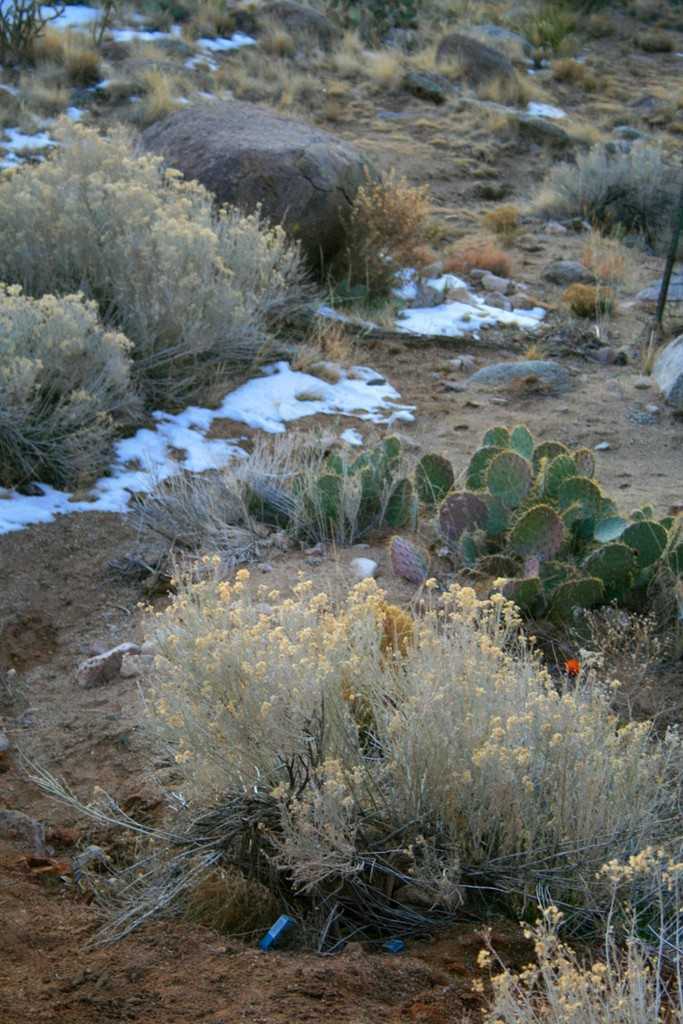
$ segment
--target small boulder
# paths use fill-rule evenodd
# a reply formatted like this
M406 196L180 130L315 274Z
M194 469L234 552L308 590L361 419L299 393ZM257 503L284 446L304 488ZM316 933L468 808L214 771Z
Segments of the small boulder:
M568 390L570 386L570 377L568 371L557 362L546 360L522 360L522 361L491 364L476 371L468 380L468 384L496 387L505 386L531 378L535 378L553 390L559 393Z
M354 575L357 579L362 580L368 578L373 578L377 575L378 567L378 563L368 558L358 557L351 560L350 565Z
M513 293L516 289L516 285L508 279L489 272L486 272L481 279L482 287L488 291L499 292L504 295Z
M180 170L188 180L197 180L213 194L220 205L231 204L250 212L260 205L264 217L273 223L282 223L290 235L301 242L303 252L314 266L326 265L345 246L347 218L357 190L365 181L370 170L366 161L352 145L314 126L280 116L256 105L237 101L209 101L187 106L149 127L142 135L142 145L146 150L163 156L169 165Z
M548 265L543 272L544 279L554 284L566 286L577 283L586 284L590 284L594 283L594 277L579 261L563 260L558 260Z
M125 655L140 654L142 649L136 644L130 643L124 643L104 653L87 659L77 669L77 678L79 686L83 689L90 689L104 685L120 675L123 660Z
M325 50L330 50L335 38L335 28L330 19L320 12L308 6L297 3L292 0L270 0L258 8L258 18L264 17L282 25L292 36L296 43L307 41L312 41Z
M484 300L487 305L494 308L498 308L507 311L512 311L512 306L511 301L503 295L503 293L499 291L495 291L484 294Z
M455 32L444 37L438 45L436 56L437 63L455 62L459 67L466 82L474 87L496 79L513 81L516 74L513 64L504 54L472 37Z
M405 74L402 85L405 90L419 99L441 105L445 103L448 96L452 91L452 87L446 78L435 73L411 69Z
M652 374L659 388L669 404L678 412L683 412L683 335L682 334L661 349L654 362Z
M504 48L515 60L515 53L521 57L534 58L534 47L526 37L518 33L494 24L486 23L472 27L472 34L480 38L495 48Z
M667 303L679 303L683 302L683 273L674 273L671 277L669 287L667 294ZM662 284L662 279L659 279L640 291L636 297L636 301L645 305L657 303Z
M554 122L538 116L527 114L513 114L512 116L517 126L519 137L522 141L532 145L548 146L553 149L563 150L572 146L572 139L567 131Z
M0 838L14 841L37 856L45 856L47 852L45 842L45 833L44 826L35 819L18 810L8 809L0 809Z

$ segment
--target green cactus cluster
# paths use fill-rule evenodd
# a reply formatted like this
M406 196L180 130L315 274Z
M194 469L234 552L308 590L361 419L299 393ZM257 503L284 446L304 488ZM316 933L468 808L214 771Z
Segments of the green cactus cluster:
M577 609L586 609L610 602L638 610L646 607L648 588L662 566L676 575L683 575L683 526L669 517L657 520L652 507L646 506L625 517L619 514L613 501L605 496L594 476L595 464L593 453L584 447L572 450L557 441L537 443L525 425L512 428L495 427L486 433L481 447L472 456L465 477L465 490L444 492L447 482L454 479L441 457L424 457L424 471L435 478L430 494L442 500L426 501L427 489L418 482L417 493L425 505L434 509L441 539L451 554L464 564L501 579L501 591L530 615L545 615L555 621L569 621Z

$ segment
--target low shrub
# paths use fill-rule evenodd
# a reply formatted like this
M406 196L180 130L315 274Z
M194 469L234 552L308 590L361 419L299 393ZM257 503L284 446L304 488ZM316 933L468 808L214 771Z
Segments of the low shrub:
M674 40L672 35L663 31L651 31L641 33L636 37L635 42L640 49L648 53L666 53L674 51Z
M584 64L572 59L562 59L553 61L552 66L552 72L553 78L557 81L570 84L584 89L591 92L595 91L598 86L598 82L593 73Z
M120 918L106 928L112 939L151 914L166 911L218 868L238 867L265 884L316 925L325 949L332 893L336 936L410 933L447 919L463 898L462 883L520 907L540 887L585 925L606 916L613 897L613 882L598 871L605 861L623 861L654 839L675 833L681 774L680 747L674 734L659 739L650 723L618 725L611 710L611 688L582 673L568 685L554 685L520 630L515 608L501 597L482 603L471 589L450 588L408 627L371 579L359 584L337 610L305 580L295 585L289 598L252 584L245 569L231 582L208 579L196 585L182 584L170 608L148 617L147 640L157 653L148 695L151 728L173 753L186 812L174 820L172 841L160 834L160 853L130 870L137 883ZM425 907L419 913L400 896L404 884L421 894Z
M447 273L466 274L475 269L485 270L503 277L509 277L512 273L512 262L510 256L492 241L467 242L451 253L444 264L444 268Z
M65 5L57 1L53 7L44 6L37 0L6 0L0 7L0 64L29 61L33 56L33 49L48 24L62 15Z
M393 172L378 181L369 180L357 190L349 219L347 250L334 275L343 282L350 295L358 294L362 298L381 298L390 295L397 282L397 273L407 267L416 267L429 238L429 222L430 206L426 186L416 187L409 184L405 178L398 178Z
M502 205L486 213L483 219L484 226L503 238L508 239L512 239L519 229L520 213L519 208L513 205Z
M182 403L199 394L206 401L206 388L224 387L228 369L248 366L268 345L276 318L305 299L306 289L298 249L288 242L281 227L266 228L257 214L246 216L233 209L215 211L209 193L196 183L184 182L176 171L163 171L160 158L136 155L128 136L120 130L105 138L79 125L63 129L51 158L36 167L22 167L0 181L0 280L21 284L27 293L38 296L82 290L97 302L104 322L122 330L133 343L134 374L149 402Z
M603 316L613 315L615 307L614 296L611 290L586 284L575 283L567 288L563 294L563 300L577 317L597 319Z
M115 416L134 407L130 385L130 344L123 335L105 330L97 319L96 306L77 294L59 299L49 295L37 300L22 296L20 288L0 285L0 484L10 487L36 480L60 487L76 487L103 471L110 460Z
M358 30L365 39L377 42L392 28L415 28L422 0L330 0L330 6L340 15L345 27Z
M646 143L636 142L628 152L612 151L606 146L595 146L587 153L578 155L575 165L561 164L551 170L542 196L538 199L537 208L548 215L562 217L581 216L608 232L614 230L642 235L657 251L665 251L671 235L672 211L677 208L680 174L667 160L662 150Z

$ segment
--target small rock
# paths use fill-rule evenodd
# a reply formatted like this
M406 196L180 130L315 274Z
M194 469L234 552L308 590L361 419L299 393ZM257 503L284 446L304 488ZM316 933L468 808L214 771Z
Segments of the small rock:
M529 377L535 377L558 392L565 391L570 387L570 377L568 371L558 363L550 360L525 360L521 361L491 364L477 371L469 378L468 383L495 386L507 385L518 381L522 381Z
M680 335L661 349L655 360L653 368L653 377L668 404L672 406L677 412L683 412L683 335Z
M550 221L546 223L544 230L546 234L555 235L563 235L568 233L568 228L556 221Z
M458 381L448 380L444 380L442 383L443 388L448 391L455 392L463 392L467 390L467 386L464 382Z
M560 150L569 149L572 145L572 137L556 123L537 116L526 114L511 115L517 125L520 138L530 144L535 145L547 146Z
M507 311L511 311L512 307L510 300L505 297L500 291L486 293L483 297L485 302L489 306Z
M257 567L261 573L269 573L273 572L273 565L270 563L258 563Z
M457 370L472 370L476 364L476 360L473 355L466 353L454 358L449 361L452 367Z
M644 376L638 376L633 383L634 388L641 390L646 390L651 388L653 383L651 378Z
M548 265L543 272L543 277L550 282L559 285L570 285L576 283L594 283L594 277L580 262L568 260L558 260Z
M25 483L17 485L16 489L18 493L24 496L35 497L42 497L45 492L41 486L35 483Z
M482 286L485 290L493 292L499 292L504 295L516 291L516 286L509 279L487 272L481 279Z
M513 310L526 310L535 308L538 304L533 298L526 294L525 294L519 292L512 295L509 301Z
M611 447L609 443L605 441L595 444L594 449L596 451L605 451L610 450Z
M438 74L425 71L409 70L404 77L402 85L404 89L419 99L441 105L445 103L448 96L452 91L452 87L448 79Z
M472 281L477 282L481 281L484 276L490 272L478 268L474 268L469 271L468 276Z
M678 303L683 302L683 274L679 273L674 273L671 277L667 297L667 303ZM636 296L636 301L643 304L657 303L662 284L662 279L659 279L640 291Z
M154 663L154 655L141 653L137 654L133 652L128 654L124 655L119 673L122 678L133 678L152 668Z
M349 563L355 576L360 580L368 578L373 578L377 575L378 567L378 563L371 559L359 557L354 559Z
M81 664L77 671L77 678L79 686L84 689L89 689L104 685L119 676L124 655L141 653L141 649L137 644L129 643L124 643L104 653L88 659Z
M648 404L645 408L647 412L653 415L658 415L660 412L660 407L655 404Z
M616 362L617 354L616 350L609 346L603 346L595 351L594 355L596 360L604 365L614 364Z
M619 137L626 140L635 141L644 137L644 133L633 127L628 125L620 125L613 128L613 133Z
M0 809L0 837L14 841L29 849L37 856L45 856L47 852L45 844L45 833L44 826L35 819L18 810L8 809Z
M305 554L309 556L318 557L325 554L325 549L323 544L319 542L311 548L305 549Z

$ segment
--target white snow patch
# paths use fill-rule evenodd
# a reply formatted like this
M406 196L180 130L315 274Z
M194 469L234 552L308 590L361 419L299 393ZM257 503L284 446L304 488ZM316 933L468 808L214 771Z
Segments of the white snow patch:
M73 106L69 106L66 111L66 115L73 121L80 121L85 112L83 109Z
M0 90L4 91L11 95L15 97L19 95L19 91L18 87L10 85L11 84L0 83Z
M543 103L534 101L530 101L527 106L527 114L534 116L543 117L549 119L561 119L567 116L566 112L557 107Z
M316 310L317 314L323 318L353 325L357 327L362 327L371 330L376 329L377 325L371 322L354 318L343 313L326 304L322 304Z
M466 289L468 293L467 301L446 302L433 307L405 308L396 322L397 330L406 333L459 337L469 333L476 334L481 328L499 324L518 326L533 331L546 314L540 307L522 311L508 311L487 305L484 300L471 291L466 282L451 273L440 277L428 279L427 283L435 290L443 292L446 297L449 290ZM403 284L395 293L404 298L414 298L417 293L414 270L408 269L401 274Z
M256 44L256 39L242 32L236 32L230 37L200 37L197 41L198 46L204 50L215 52L224 52Z
M228 418L271 433L284 433L286 423L317 413L352 416L378 423L390 423L397 419L414 420L413 407L399 404L400 394L369 367L355 367L334 384L290 368L284 361L265 368L263 376L250 381L226 396L220 407L214 410L192 406L177 415L154 412L155 429L145 428L115 444L115 459L109 475L94 484L91 501L73 500L73 495L39 483L43 494L34 496L21 495L14 491L0 489L0 534L11 532L29 524L52 521L56 515L88 511L127 512L130 492L149 492L161 481L184 470L197 472L222 466L234 458L246 458L246 453L234 442L206 437L214 420Z
M342 432L340 436L343 441L352 446L363 446L363 436L354 428L348 428Z
M4 132L7 138L0 137L0 152L5 151L4 158L0 159L0 168L6 168L18 166L22 161L18 153L25 150L35 150L58 145L56 141L50 137L48 133L44 131L31 135L26 134L15 128L5 128Z
M96 21L101 17L101 13L100 9L87 5L78 4L65 7L63 12L56 18L50 22L51 27L56 28L78 28ZM42 6L41 11L42 17L48 17L55 13L55 8L50 6Z

